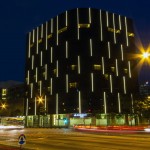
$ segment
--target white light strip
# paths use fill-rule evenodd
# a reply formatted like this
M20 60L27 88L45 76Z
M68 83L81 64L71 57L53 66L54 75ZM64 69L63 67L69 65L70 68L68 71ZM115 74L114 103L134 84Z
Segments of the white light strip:
M115 60L116 64L116 76L118 76L118 60L117 59Z
M108 12L106 12L106 20L107 24L106 22L108 28L109 26L109 19Z
M60 76L59 75L59 70L58 66L59 68L58 63L58 59L56 62L56 66L57 70L56 77Z
M68 93L68 74L66 74L66 93Z
M103 36L102 27L103 29L102 24L102 13L100 9L100 28L101 36L100 37L102 42L103 40Z
M36 83L38 79L38 68L36 66Z
M31 90L31 98L33 98L33 83L30 84Z
M128 62L128 66L129 74L129 78L131 78L131 65L129 60Z
M125 76L123 76L123 80L124 90L124 94L126 94L126 81Z
M51 96L53 94L52 90L53 92L53 82L51 77L50 83L51 81L50 85L51 83L50 91Z
M79 102L79 113L81 114L82 113L81 106L81 92L79 90L78 94Z
M93 77L94 79L93 74L92 72L91 75L91 89L93 93L94 91L94 82L92 81L94 81Z
M34 68L34 56L32 54L32 71Z
M107 114L107 109L106 96L106 92L104 92L104 113Z
M40 64L42 67L43 63L43 52L41 50L41 62Z
M89 8L89 23L91 23L91 8Z
M53 47L51 47L51 64L53 61Z
M51 19L51 33L53 33L53 19Z
M33 30L33 34L32 41L34 44L35 40L35 30Z
M58 45L58 17L57 15L57 20L56 33L56 45Z
M105 66L104 61L104 57L102 57L102 73L105 74Z
M58 114L58 92L56 95L56 114Z
M36 105L37 101L35 96L35 110L34 108L35 112L34 115L36 115L37 111L37 106Z
M47 80L47 64L45 64L45 80Z
M37 26L37 35L36 48L36 54L38 54L38 36L39 28Z
M45 94L45 102L44 105L45 103L44 107L46 111L47 109L47 96Z
M127 18L125 16L125 24L126 36L126 45L129 46L128 35L128 31L127 22Z
M68 12L66 10L66 26L68 26Z
M110 42L108 42L108 56L109 60L111 57L110 46Z
M31 37L31 33L29 31L29 35L28 46L28 58L30 58L30 43Z
M114 35L114 42L116 45L116 34L115 29L116 31L115 26L115 17L113 12L113 23Z
M78 56L78 74L80 74L81 73L80 68L80 56Z
M68 41L66 41L66 58L68 58Z
M121 16L119 14L119 28L121 31L122 27L121 20Z
M120 93L118 93L118 110L120 114L121 112L121 104L120 97Z
M41 38L43 38L43 23L41 26Z
M28 69L28 78L27 83L29 86L30 78L30 73Z
M124 60L124 56L123 45L121 43L121 54L122 62Z
M26 100L26 116L28 116L28 108L29 110L28 101L28 97Z
M46 36L46 40L45 38L46 42L46 51L47 49L48 44L47 46L48 43L47 42L48 38L47 40L48 28L48 22L46 22L46 34L45 32Z
M79 41L79 29L78 24L79 26L79 11L77 7L77 38Z
M113 91L112 86L112 75L110 75L110 93L114 92Z
M42 94L42 81L38 81L40 82L40 97Z
M90 39L90 56L93 56L93 52L92 45L92 39Z

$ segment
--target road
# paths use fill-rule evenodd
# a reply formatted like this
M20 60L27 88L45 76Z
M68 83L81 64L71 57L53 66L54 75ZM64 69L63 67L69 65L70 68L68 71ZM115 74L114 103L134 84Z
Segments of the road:
M74 131L71 129L54 129L30 128L32 129L27 128L26 129L18 130L0 130L0 144L10 145L19 147L18 144L18 138L20 134L25 134L26 136L26 144L25 144L23 149L27 149L26 148L34 150L149 150L150 148L150 133L144 134L145 133L138 134L132 133L128 134L116 133L92 133L78 132Z

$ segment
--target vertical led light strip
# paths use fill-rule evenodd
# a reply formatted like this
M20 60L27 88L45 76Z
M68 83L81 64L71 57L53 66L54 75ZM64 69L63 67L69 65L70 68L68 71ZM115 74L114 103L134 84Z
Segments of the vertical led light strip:
M102 73L105 74L105 66L104 61L104 57L102 57Z
M91 73L91 91L94 92L94 78L93 80L94 76L93 78L93 73Z
M106 22L108 28L109 26L109 18L107 10L106 12Z
M68 74L66 74L66 93L68 93Z
M44 107L46 111L47 109L47 96L45 94L45 98Z
M110 46L110 42L108 42L108 56L109 60L111 57Z
M112 75L110 75L110 93L114 92L113 91L112 84Z
M121 54L122 62L124 60L124 56L123 45L121 43Z
M41 38L43 38L43 23L41 26Z
M114 42L116 45L116 33L115 30L116 32L115 25L115 17L113 12L113 23L114 35Z
M28 58L30 58L30 52L31 54L30 49L30 45L31 37L31 33L29 32L28 45Z
M79 41L79 11L77 7L77 38Z
M31 92L31 98L33 98L33 83L30 84Z
M51 64L53 61L53 47L51 47Z
M51 33L53 33L53 19L51 19Z
M38 54L38 36L39 28L37 26L37 33L36 46L36 54Z
M102 42L103 40L103 36L102 27L103 29L102 22L102 11L100 9L100 28L101 36L100 37Z
M57 20L56 33L57 33L56 36L56 44L58 47L58 17L57 15Z
M118 76L118 60L117 59L115 60L116 64L116 76Z
M56 62L56 68L57 70L56 77L60 76L59 75L59 70L58 59Z
M65 14L66 16L66 26L68 26L68 14L67 10Z
M42 67L43 63L43 52L41 50L41 62L40 64Z
M125 25L126 37L126 45L129 46L128 35L128 31L127 22L127 18L125 16Z
M56 114L58 114L58 92L56 95Z
M118 110L120 114L121 112L121 106L120 97L120 93L118 93Z
M51 77L50 82L51 86L50 91L51 96L53 94L52 90L53 92L53 82Z
M36 66L36 82L37 84L38 76L38 68Z
M121 20L121 16L119 14L119 28L121 31L122 27Z
M91 8L89 8L89 22L91 25Z
M90 56L93 56L93 49L92 46L93 48L92 43L92 39L90 39Z
M36 115L37 109L36 102L37 104L36 96L35 98L35 109L34 109L35 111L34 115Z
M47 64L45 64L45 80L47 80Z
M33 34L32 41L34 44L35 40L35 30L33 30Z
M47 42L48 38L47 40L48 28L48 22L46 22L46 31L45 35L46 39L45 38L46 45L45 43L46 47L46 51L47 49L47 45L48 43Z
M129 60L128 62L128 66L129 74L129 78L131 78L131 65Z
M78 56L78 73L79 75L81 71L80 68L80 56Z
M30 73L28 69L28 73L27 77L28 75L27 80L28 78L27 83L29 86L30 78Z
M29 110L28 103L28 97L26 100L26 116L28 116L28 108Z
M32 55L32 71L34 68L34 55Z
M126 94L126 81L125 76L123 76L123 80L124 90L124 94Z
M133 98L133 94L131 92L131 99L132 111L133 115L134 113L134 103Z
M66 41L66 58L68 58L68 41Z
M81 114L82 113L81 106L81 92L79 90L78 94L79 104L79 113Z
M40 97L42 94L42 81L38 81L40 82Z
M104 95L104 113L107 114L107 106L106 97L106 93L105 91L103 97Z

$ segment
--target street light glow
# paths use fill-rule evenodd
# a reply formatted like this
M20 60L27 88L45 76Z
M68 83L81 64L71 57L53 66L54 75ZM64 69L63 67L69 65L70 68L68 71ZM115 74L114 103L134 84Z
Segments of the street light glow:
M142 58L148 58L150 55L148 52L144 52L142 56L144 57Z

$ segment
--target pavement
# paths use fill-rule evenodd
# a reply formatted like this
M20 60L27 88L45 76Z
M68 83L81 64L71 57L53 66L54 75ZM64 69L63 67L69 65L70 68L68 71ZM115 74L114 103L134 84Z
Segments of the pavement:
M20 148L19 144L18 147L11 146L7 145L4 145L0 144L0 150L30 150L26 148Z

